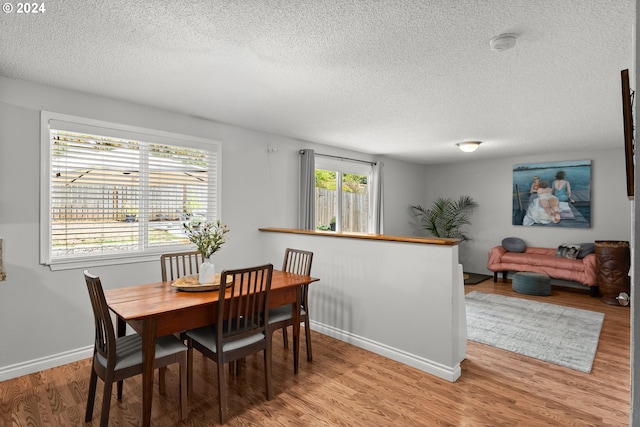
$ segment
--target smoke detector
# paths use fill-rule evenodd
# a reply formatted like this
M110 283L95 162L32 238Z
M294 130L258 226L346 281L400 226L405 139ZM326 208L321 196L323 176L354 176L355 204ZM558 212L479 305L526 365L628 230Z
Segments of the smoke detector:
M495 37L491 39L489 43L492 50L495 51L503 51L511 48L515 46L516 42L516 34L512 33L506 33Z

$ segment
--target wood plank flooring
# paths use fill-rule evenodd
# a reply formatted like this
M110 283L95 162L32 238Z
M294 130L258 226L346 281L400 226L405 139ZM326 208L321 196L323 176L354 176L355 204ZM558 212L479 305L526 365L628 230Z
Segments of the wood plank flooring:
M229 377L229 426L552 426L629 426L630 378L629 355L630 309L606 304L582 291L555 287L550 297L529 297L512 292L510 281L494 283L490 279L480 284L464 286L467 293L473 290L532 299L606 313L592 372L587 374L473 342L468 343L467 358L462 364L462 377L453 384L423 372L317 333L312 333L314 362L308 363L302 342L300 373L295 377L292 372L292 353L283 351L281 333L274 334L273 371L274 397L270 402L265 400L261 355L247 358L240 376ZM93 422L84 424L84 418L90 363L88 359L0 383L0 426L95 426L99 424L102 381L98 382L98 390ZM155 382L152 426L218 426L216 363L201 358L196 351L193 394L189 398L189 418L184 422L179 419L178 371L174 365L167 371L167 393L160 396ZM123 401L112 400L110 426L136 426L140 424L141 399L141 377L125 380Z

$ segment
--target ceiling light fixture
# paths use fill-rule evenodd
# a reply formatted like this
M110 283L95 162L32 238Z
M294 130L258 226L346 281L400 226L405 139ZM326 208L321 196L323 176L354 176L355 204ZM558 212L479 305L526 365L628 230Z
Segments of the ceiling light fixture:
M492 51L502 51L507 50L515 46L516 42L516 34L512 33L505 33L495 37L491 39L489 43Z
M481 141L467 141L463 142L457 143L457 145L461 151L469 153L474 151L478 148L481 143Z

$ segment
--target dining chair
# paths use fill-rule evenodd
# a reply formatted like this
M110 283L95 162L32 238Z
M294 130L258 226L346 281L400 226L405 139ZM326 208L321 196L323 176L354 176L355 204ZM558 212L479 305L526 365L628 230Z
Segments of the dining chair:
M185 276L197 274L199 273L199 266L204 261L200 251L195 251L181 252L165 254L161 255L161 267L162 281L166 281L175 280Z
M204 258L199 250L192 251L171 253L161 255L161 275L162 281L172 281L180 278L186 276L198 274L200 265L204 262ZM184 342L186 339L185 331L173 334ZM160 378L163 378L166 368L160 368ZM234 370L232 364L229 364L230 372Z
M142 337L138 334L116 337L108 306L104 294L100 278L84 270L84 274L94 314L95 332L95 341L85 419L86 423L92 420L97 382L98 376L104 381L104 387L100 427L107 427L109 422L109 415L113 382L117 382L117 400L122 401L122 384L124 379L140 374L143 370ZM154 364L155 368L165 367L178 362L180 375L180 408L182 420L186 419L187 409L187 347L173 335L157 338ZM161 378L159 389L164 394L163 378Z
M250 268L222 271L219 290L220 296L214 309L217 315L215 324L187 331L189 392L193 386L193 348L217 363L220 424L225 423L227 416L227 403L226 382L224 364L236 361L261 351L263 351L266 397L269 401L272 395L271 372L271 335L267 333L268 311L267 310L273 271L273 264L268 264ZM229 275L232 279L228 280Z
M308 276L310 275L313 258L313 253L309 251L287 248L285 253L282 270L288 272ZM282 329L283 334L284 348L288 348L288 339L287 328L293 324L291 305L285 305L269 310L269 316L268 331L271 334L278 329ZM312 361L312 353L310 329L309 323L308 294L309 285L302 285L302 297L300 309L300 321L304 322L307 357L308 362Z

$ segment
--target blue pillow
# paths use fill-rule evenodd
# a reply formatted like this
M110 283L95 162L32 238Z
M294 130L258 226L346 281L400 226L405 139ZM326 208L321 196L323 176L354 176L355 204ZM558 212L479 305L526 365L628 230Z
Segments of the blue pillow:
M525 252L526 248L526 243L522 239L513 237L509 237L502 240L502 245L507 251L512 252L520 253Z
M580 251L578 252L577 259L582 259L589 254L595 253L595 244L593 243L584 243L580 244Z

